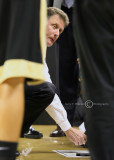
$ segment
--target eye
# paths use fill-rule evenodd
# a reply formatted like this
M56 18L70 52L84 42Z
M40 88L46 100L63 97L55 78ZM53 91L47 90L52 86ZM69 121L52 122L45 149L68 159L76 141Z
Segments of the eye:
M55 30L57 27L57 25L53 24L55 25L52 25Z

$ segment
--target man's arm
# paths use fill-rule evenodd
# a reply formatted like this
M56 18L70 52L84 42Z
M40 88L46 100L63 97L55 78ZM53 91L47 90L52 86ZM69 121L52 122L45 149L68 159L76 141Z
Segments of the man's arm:
M86 135L80 130L72 128L67 118L67 114L58 96L56 95L58 94L56 94L52 102L46 109L46 110L48 113L56 122L61 128L65 133L68 138L76 145L78 145L85 144L86 140Z
M56 122L61 128L63 131L66 131L71 128L71 126L67 118L67 114L66 111L61 103L61 102L57 94L56 93L52 102L46 109L46 110L48 113Z
M57 94L55 94L55 96L52 102L46 109L46 110L51 117L52 117L65 133L68 138L76 145L78 145L85 144L86 140L86 135L81 131L77 129L72 128L67 118L67 114L66 111L63 106ZM46 79L47 81L52 83L48 70L48 66L47 66L46 62L44 62L45 66L45 71Z

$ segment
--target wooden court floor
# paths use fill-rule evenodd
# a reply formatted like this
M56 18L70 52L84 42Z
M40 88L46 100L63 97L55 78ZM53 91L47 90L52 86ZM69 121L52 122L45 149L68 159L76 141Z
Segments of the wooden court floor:
M81 150L85 150L84 148L80 146L76 146L65 137L64 137L57 138L49 137L50 132L54 130L57 127L53 125L34 125L33 127L37 130L43 133L43 138L41 139L32 139L20 138L19 143L18 149L21 154L20 155L16 160L71 160L69 159L78 160L91 160L88 158L70 158L62 156L57 153L53 152L53 150Z

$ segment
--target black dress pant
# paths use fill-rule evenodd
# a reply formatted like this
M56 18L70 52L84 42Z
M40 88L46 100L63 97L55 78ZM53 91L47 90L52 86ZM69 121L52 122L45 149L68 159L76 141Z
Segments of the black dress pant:
M21 134L23 135L25 133L29 130L29 128L38 117L45 109L53 100L55 94L55 90L56 90L54 85L53 84L49 82L45 82L45 83L39 85L31 86L25 85L25 112L23 125L22 129L22 133Z
M76 3L75 13L74 20L74 30L76 39L76 43L78 50L80 61L80 67L82 79L82 96L85 103L86 113L86 126L88 139L88 143L89 149L91 153L92 160L114 160L114 0L77 0Z

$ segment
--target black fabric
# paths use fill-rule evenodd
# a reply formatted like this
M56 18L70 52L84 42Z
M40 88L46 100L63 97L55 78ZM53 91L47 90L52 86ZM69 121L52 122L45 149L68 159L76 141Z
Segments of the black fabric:
M17 147L17 143L2 141L0 141L0 160L15 160L15 155Z
M0 54L1 59L0 61L0 65L3 65L4 61L11 59L23 59L41 63L42 62L40 46L39 35L39 25L40 21L39 17L40 7L40 0L4 0L0 0Z
M64 106L64 107L67 112L67 117L71 125L73 126L74 118L75 114L74 116L76 106L75 105L74 103L66 103L62 105Z
M22 130L22 135L27 132L29 128L38 117L52 101L54 97L56 91L55 87L52 83L48 82L45 82L45 83L38 85L33 86L29 86L25 85L25 113L23 125Z
M57 70L57 87L59 90L59 92L60 98L63 104L72 102L76 102L77 101L78 89L78 82L79 70L77 62L77 54L74 42L73 32L72 27L72 8L70 9L67 8L62 6L62 10L66 13L68 14L70 20L70 24L69 25L60 36L56 44L57 46L56 50Z
M75 103L77 102L78 92L78 84L79 70L77 60L77 52L75 46L73 34L72 23L72 19L73 9L71 8L69 9L63 6L62 7L61 9L68 15L70 22L70 23L67 28L65 28L63 33L60 36L56 43L55 49L56 55L56 71L57 69L56 76L56 84L58 91L59 96L64 107L67 112L69 121L70 121L71 125L73 125L73 121L75 110Z
M81 1L77 0L75 6L76 6L75 10L74 23L74 30L76 39L76 43L80 60L80 67L82 79L81 85L82 89L82 95L84 102L91 100L91 105L86 107L86 124L88 140L88 144L90 152L91 152L92 160L110 160L114 159L114 151L113 147L114 141L114 95L114 56L114 0L97 0L93 1L89 0L83 0Z
M74 126L75 126L79 127L85 120L85 106L81 98L82 97L79 97L76 104L75 103L76 107L74 117Z
M82 97L78 97L77 101L75 102L77 103L67 103L63 104L63 105L67 112L68 113L67 116L68 119L72 125L72 126L76 126L79 127L79 125L83 123L85 120L85 107L83 102L81 98Z

